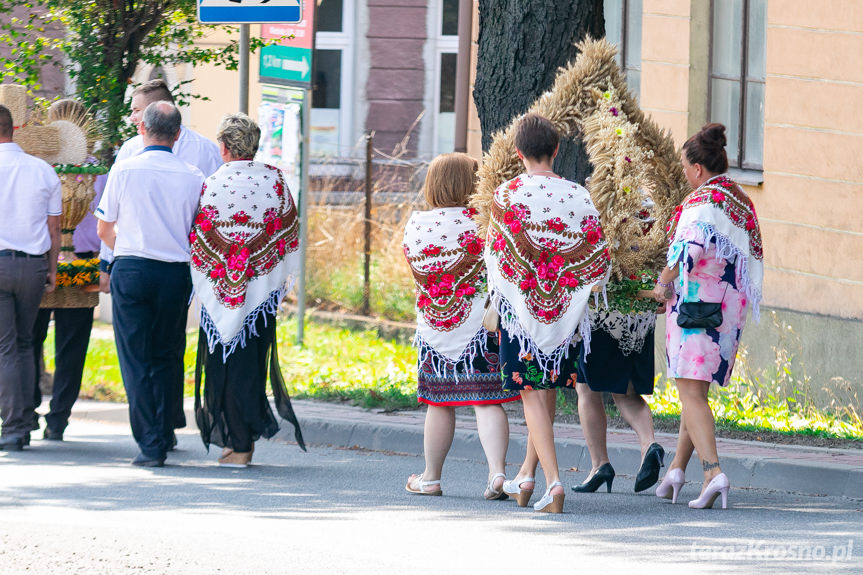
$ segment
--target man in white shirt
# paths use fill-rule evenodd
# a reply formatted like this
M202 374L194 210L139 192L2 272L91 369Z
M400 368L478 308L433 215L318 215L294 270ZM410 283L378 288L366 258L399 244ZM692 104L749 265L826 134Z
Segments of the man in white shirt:
M173 155L171 147L180 135L180 113L171 103L161 101L150 104L145 110L139 127L145 148L137 155L113 165L97 211L99 237L114 253L111 276L112 307L115 337L123 380L129 402L131 428L141 451L132 463L139 466L161 467L171 446L173 422L173 400L177 381L182 385L186 311L191 292L189 235L204 181L202 172Z
M144 110L153 102L164 101L174 104L174 99L166 83L160 79L155 79L139 85L132 93L130 120L139 130L139 135L132 137L123 144L116 157L115 162L120 162L140 154L145 145L143 137L140 133L140 125ZM175 157L198 168L207 177L216 171L223 163L218 147L215 143L185 126L181 126L180 134L173 147L173 153ZM113 259L113 253L103 245L100 253L102 274L100 280L100 288L106 292L110 290L110 263ZM174 428L185 428L186 422L182 402L182 380L175 387L179 386L179 390L174 399Z
M33 401L35 383L33 341L33 330L43 292L54 290L60 242L60 219L62 207L61 184L53 168L42 160L26 154L13 140L13 122L11 114L6 107L0 106L0 187L0 204L3 208L3 223L0 227L0 417L2 424L0 435L0 450L20 451L28 445L35 416Z

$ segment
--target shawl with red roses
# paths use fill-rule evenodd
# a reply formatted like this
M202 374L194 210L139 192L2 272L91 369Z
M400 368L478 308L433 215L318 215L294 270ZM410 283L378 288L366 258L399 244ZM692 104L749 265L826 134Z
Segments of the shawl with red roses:
M559 373L562 359L568 355L570 345L582 337L589 350L590 327L586 312L592 286L605 282L610 268L609 254L598 214L586 189L575 183L564 179L523 174L499 186L494 193L485 251L492 301L500 313L502 326L519 341L521 355L533 355L549 378Z
M724 174L712 178L688 195L672 216L669 228L670 245L666 262L671 267L686 259L688 242L697 242L706 248L714 240L716 244L716 259L735 260L736 282L739 290L743 291L752 305L754 319L759 320L759 306L762 296L763 268L763 249L759 223L753 203L741 188ZM686 273L682 277L684 293L688 290Z
M260 313L275 314L284 295L291 288L298 264L298 221L297 212L283 174L278 168L259 162L243 160L225 163L205 181L196 218L190 235L191 251L191 272L195 295L201 303L201 325L207 335L211 353L218 341L223 344L225 358L234 351L237 345L244 346L247 337L256 335L253 328Z
M416 289L417 325L415 344L420 350L420 366L429 361L438 376L451 372L457 363L464 369L470 368L474 358L486 348L488 333L481 325L487 296L485 266L482 258L483 242L477 235L477 227L472 218L475 212L468 208L450 207L414 212L405 227L404 240L404 252L413 275Z

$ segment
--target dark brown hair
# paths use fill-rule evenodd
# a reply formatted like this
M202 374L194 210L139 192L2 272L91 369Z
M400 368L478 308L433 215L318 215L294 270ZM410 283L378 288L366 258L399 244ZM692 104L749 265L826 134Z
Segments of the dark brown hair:
M0 138L8 139L12 138L14 129L12 115L8 108L0 104Z
M704 126L701 130L686 141L683 146L687 161L691 164L700 164L709 172L715 174L726 172L728 168L728 160L725 148L727 141L725 134L726 129L724 125L719 123L711 123Z
M423 191L427 203L433 208L466 206L468 201L475 189L478 165L475 159L465 153L451 153L438 156L431 163L427 172Z
M558 131L550 121L544 117L534 113L528 113L517 123L515 138L515 147L528 159L539 160L552 157L559 143L560 139Z
M160 79L155 79L144 83L135 88L132 93L132 97L139 95L145 95L150 103L157 101L167 101L173 104L174 100L170 90L164 80Z

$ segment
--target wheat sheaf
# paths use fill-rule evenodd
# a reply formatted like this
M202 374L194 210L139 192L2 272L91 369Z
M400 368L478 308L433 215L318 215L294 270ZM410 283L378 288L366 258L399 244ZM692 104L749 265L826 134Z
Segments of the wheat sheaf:
M574 62L559 70L552 88L537 99L527 112L541 114L555 125L563 138L583 138L593 170L589 188L593 201L601 215L601 220L611 251L613 281L626 278L643 270L659 270L663 265L667 248L666 225L674 209L690 190L683 173L682 165L670 134L662 130L640 110L615 59L616 48L604 38L596 40L588 38L578 44L579 53ZM509 126L496 134L479 170L479 187L469 203L478 211L477 222L483 238L486 234L494 191L502 183L518 175L523 170L514 146L515 126L520 118L515 118ZM655 223L646 234L637 214L641 210L645 194L654 201L649 214Z

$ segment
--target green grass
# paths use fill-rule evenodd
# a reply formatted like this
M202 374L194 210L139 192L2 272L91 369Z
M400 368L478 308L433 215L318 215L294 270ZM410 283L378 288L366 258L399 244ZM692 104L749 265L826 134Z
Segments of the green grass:
M325 302L335 304L356 314L361 310L363 299L363 275L362 260L354 260L350 264L334 268L326 268L325 273L310 273L306 291L308 300L321 303ZM370 268L370 311L372 315L395 321L413 321L415 317L415 295L412 288L401 285L393 279L394 273L383 264L373 259Z
M709 401L718 428L746 431L765 431L799 435L808 435L858 440L863 439L863 424L858 413L850 406L835 412L818 408L811 404L798 402L794 396L785 396L777 387L764 389L754 382L735 375L726 388L710 386ZM655 417L672 417L680 419L680 404L678 389L670 380L661 385L658 377L653 395L645 397Z
M280 362L291 397L338 401L348 401L359 406L392 409L416 407L416 351L408 345L379 339L373 331L355 331L307 321L305 329L305 347L301 348L295 345L297 325L295 320L284 320L278 324L277 333ZM92 338L89 346L80 396L103 401L125 402L126 398L113 339L100 339ZM185 395L192 396L194 389L194 371L198 331L190 331L187 335L185 359ZM46 370L54 371L52 328L45 345Z

